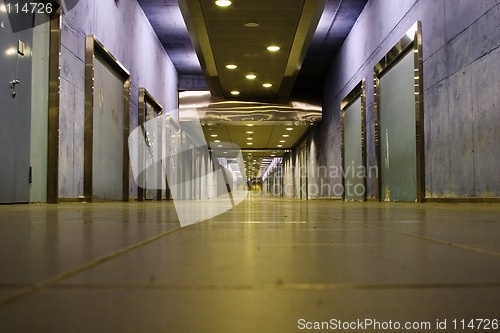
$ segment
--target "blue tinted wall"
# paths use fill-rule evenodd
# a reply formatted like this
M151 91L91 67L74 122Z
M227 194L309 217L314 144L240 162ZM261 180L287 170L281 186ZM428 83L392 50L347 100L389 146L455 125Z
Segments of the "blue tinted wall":
M500 197L500 175L498 166L500 161L500 0L371 0L367 4L341 49L334 58L325 81L323 108L323 123L308 137L308 144L311 149L311 163L317 171L321 167L331 170L341 166L341 139L340 102L364 78L367 83L367 129L368 167L375 165L374 123L374 102L373 67L378 62L418 19L422 22L423 40L426 198ZM310 193L310 197L339 197L332 189L342 181L332 173L327 176L323 173L310 176L309 182L320 190ZM375 197L375 169L368 169L368 197Z

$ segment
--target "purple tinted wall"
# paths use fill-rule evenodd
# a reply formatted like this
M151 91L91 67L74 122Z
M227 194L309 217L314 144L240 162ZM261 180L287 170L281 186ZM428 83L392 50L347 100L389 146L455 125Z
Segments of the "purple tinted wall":
M323 122L308 139L315 144L316 165L328 168L339 167L341 162L340 102L356 85L360 80L365 79L367 83L367 129L368 167L375 165L374 138L374 110L373 67L393 46L418 19L422 22L423 38L426 196L443 198L450 197L500 197L500 144L500 89L500 0L494 0L374 0L368 2L344 44L334 59L325 80L323 108ZM310 183L329 184L331 189L342 181L340 177L310 178ZM373 174L368 180L368 197L375 197L375 178ZM326 197L329 193L321 193L317 196Z
M84 128L85 36L93 33L105 46L130 72L132 81L131 94L131 130L137 127L138 88L145 87L161 103L165 111L177 109L177 73L141 8L135 0L118 1L112 0L80 0L76 7L62 17L61 73L59 185L59 197L64 198L76 198L83 195L83 154ZM131 196L136 196L134 182L130 182Z

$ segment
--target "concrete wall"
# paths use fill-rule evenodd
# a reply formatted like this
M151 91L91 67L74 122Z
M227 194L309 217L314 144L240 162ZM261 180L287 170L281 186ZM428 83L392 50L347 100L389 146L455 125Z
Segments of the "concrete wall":
M500 0L371 0L367 4L345 42L333 61L325 80L323 111L323 122L310 136L315 139L316 165L332 170L341 166L340 102L364 78L367 83L367 151L368 167L375 165L374 136L374 110L373 67L380 60L417 20L422 21L423 36L426 192L426 197L500 197L500 144L500 93ZM332 189L342 181L340 177L312 178L309 183L328 184L324 189ZM373 198L375 186L375 169L368 181L368 196ZM329 193L320 193L323 198Z
M131 93L131 130L137 127L138 91L139 87L145 87L162 105L165 112L177 109L177 73L141 8L135 0L118 1L112 0L80 0L76 7L62 17L62 46L60 63L61 67L60 133L59 184L59 198L77 198L83 195L84 126L85 36L93 33L105 46L131 73L132 86ZM137 196L135 183L130 181L131 198Z

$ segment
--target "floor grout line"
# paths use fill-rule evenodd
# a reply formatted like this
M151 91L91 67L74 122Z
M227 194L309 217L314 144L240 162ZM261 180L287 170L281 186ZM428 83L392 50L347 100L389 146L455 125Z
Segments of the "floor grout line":
M94 267L117 257L121 255L146 245L160 239L172 234L184 228L181 227L177 227L177 228L166 231L143 241L126 247L114 252L91 261L84 264L74 269L64 272L38 283L33 284L25 288L10 295L0 298L0 308L13 302L26 297L34 293L51 287L75 275L90 269Z
M378 284L362 283L358 284L348 283L277 283L271 284L215 284L199 285L195 284L191 285L161 284L82 284L58 285L51 286L51 289L72 290L82 289L93 290L156 290L173 291L178 290L183 291L187 290L200 291L218 291L222 290L237 291L273 290L277 291L282 290L382 290L423 289L465 289L488 288L500 288L500 282L468 283L402 283Z
M398 234L415 238L432 242L439 244L457 248L468 251L496 257L500 259L500 253L479 248L466 245L443 240L435 238L402 231L384 227L375 226L365 223L359 222L355 224L363 225L368 228L384 231L386 231Z

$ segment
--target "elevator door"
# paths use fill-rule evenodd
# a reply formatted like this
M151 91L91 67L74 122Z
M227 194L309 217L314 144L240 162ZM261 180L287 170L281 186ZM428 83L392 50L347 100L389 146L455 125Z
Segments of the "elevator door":
M0 203L27 203L30 199L30 150L31 106L31 78L32 62L30 53L32 42L32 29L27 29L13 34L6 12L0 11L0 117Z
M146 152L146 159L154 159L155 157L159 160L161 160L161 150L159 133L161 133L160 120L158 117L159 110L156 110L150 102L146 102L145 117L146 122L152 121L150 122L158 127L150 133L147 133L147 138L150 144L149 151ZM160 181L158 173L161 173L161 169L157 163L151 163L151 166L146 171L146 185L145 200L159 200L162 198L158 194L159 184L161 184L161 178Z
M93 198L97 200L110 200L117 201L123 199L123 137L124 125L123 106L124 87L122 79L107 65L103 61L96 57L94 73L95 77L94 81L95 87L94 96L93 127Z
M300 185L300 199L305 200L309 199L308 198L308 167L307 154L307 150L306 146L305 146L300 149L299 158L300 165L299 169Z
M380 131L381 185L382 197L384 201L413 201L417 200L416 181L416 128L414 82L414 54L410 52L380 78Z
M361 103L361 97L359 97L348 107L344 111L344 159L343 163L344 181L344 188L345 200L356 201L360 201L364 200L365 189L364 184L364 170L362 150L362 142Z

